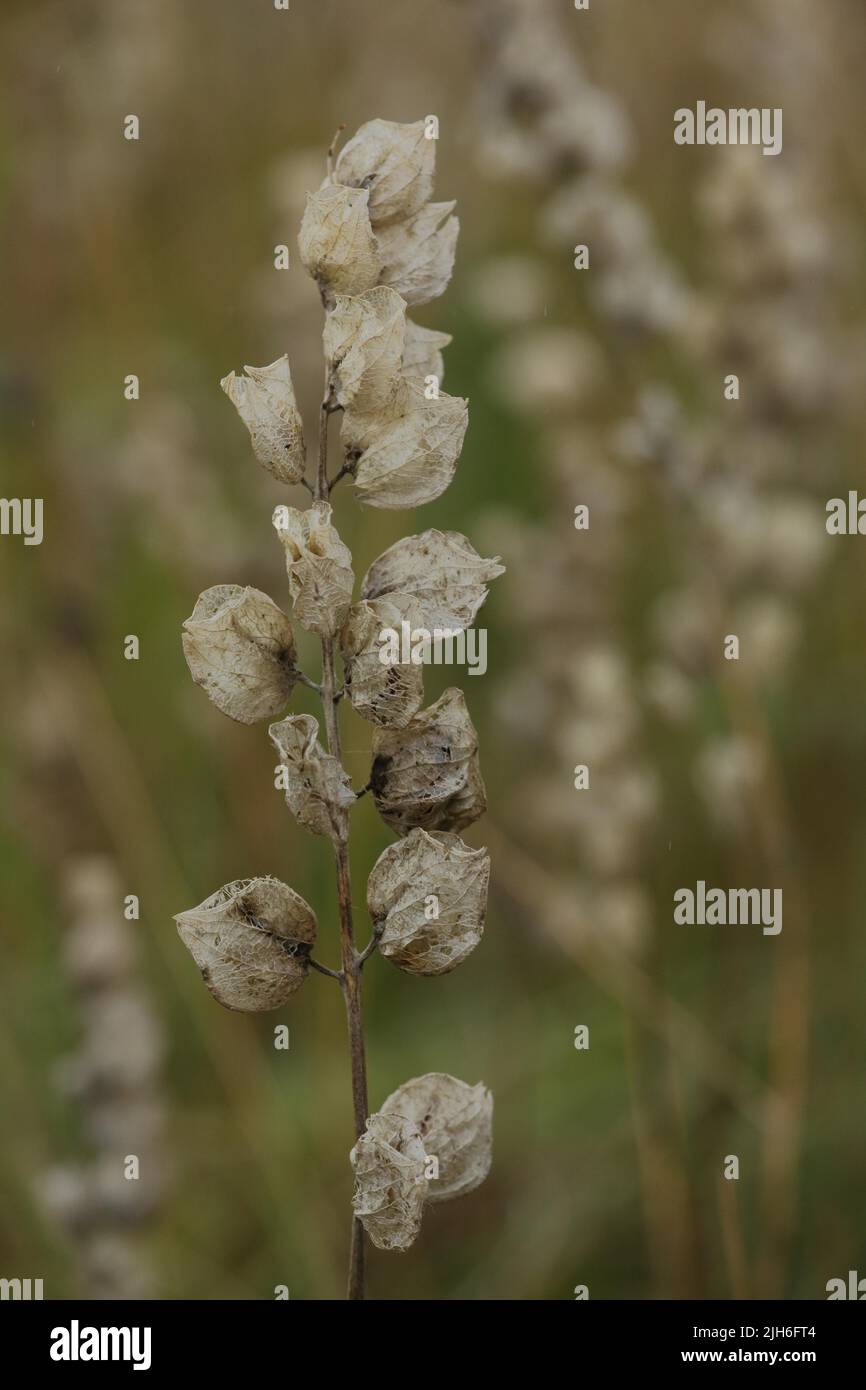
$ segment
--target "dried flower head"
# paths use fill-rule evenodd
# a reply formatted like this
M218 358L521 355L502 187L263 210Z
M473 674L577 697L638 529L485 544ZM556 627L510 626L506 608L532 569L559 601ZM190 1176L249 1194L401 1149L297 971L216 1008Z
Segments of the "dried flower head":
M385 408L393 398L400 376L406 332L406 303L394 290L381 286L356 296L337 295L333 310L327 315L323 335L325 355L331 371L337 403L364 412Z
M363 580L361 590L363 598L372 599L403 593L411 595L417 602L421 623L431 630L437 628L470 628L487 595L487 583L505 572L498 559L483 559L461 532L429 530L419 534L398 540L373 563Z
M304 714L285 718L269 727L269 735L278 752L284 772L286 802L298 821L315 833L326 835L336 842L344 842L347 837L346 811L356 801L348 777L337 758L327 754L318 739L319 724L313 716Z
M388 660L388 648L382 640L388 631L401 634L403 621L412 625L421 621L414 598L406 594L395 594L391 597L354 604L340 636L347 688L352 705L361 716L384 727L404 727L423 704L423 667L417 664Z
M219 584L201 594L190 617L184 622L183 648L192 679L204 689L217 708L235 720L247 724L274 717L284 708L296 680L294 639L289 619L268 596L255 588Z
M179 934L200 968L204 980L215 999L229 1009L256 1012L280 1008L307 979L309 953L316 936L316 915L302 897L274 877L260 877L229 883L194 908L175 916Z
M453 201L427 204L411 218L391 224L378 230L376 236L377 247L382 265L380 276L382 284L392 286L410 306L425 304L443 293L452 275L460 220L452 214L455 205Z
M279 505L274 511L273 522L286 552L286 564L295 617L304 628L326 638L336 636L345 621L351 603L354 583L351 553L331 524L332 509L327 502L317 501L306 511Z
M463 692L451 687L431 706L417 715L404 729L376 729L373 736L372 791L380 816L401 835L415 827L456 831L472 823L486 810L486 796L478 762L477 735L465 705Z
M427 1188L425 1149L417 1126L399 1115L387 1116L380 1114L368 1117L366 1128L349 1154L356 1177L352 1203L354 1211L376 1248L403 1251L409 1248L418 1235Z
M419 210L432 194L435 165L435 140L427 136L424 120L405 124L376 119L362 125L341 151L335 165L335 179L338 183L369 190L369 213L373 226L378 230L383 224L408 217Z
M452 335L429 329L416 324L407 317L405 324L405 343L402 364L403 375L410 379L423 380L430 376L435 376L440 386L444 378L444 362L441 351L452 342Z
M439 497L453 479L468 423L468 401L441 393L431 400L416 383L402 379L388 408L379 413L363 413L350 408L345 411L341 435L348 457L355 459L354 478L359 500L370 505L387 509L404 509L422 505Z
M317 192L309 194L298 240L302 262L319 287L325 301L331 303L336 294L360 294L376 285L381 271L381 261L370 221L367 189L327 184Z
M489 1172L492 1159L492 1095L482 1083L471 1086L448 1074L430 1073L406 1082L390 1095L381 1107L380 1115L395 1119L399 1116L417 1129L427 1156L438 1159L438 1177L429 1179L425 1200L439 1202L464 1195L481 1184Z
M382 954L408 973L429 976L448 973L464 960L481 940L485 921L490 862L486 849L471 849L456 835L438 832L429 833L417 827L401 840L385 849L367 879L367 904L375 929L381 933L379 947Z
M279 481L291 484L300 482L304 472L305 452L302 421L296 405L288 358L284 355L268 366L260 368L244 366L247 376L238 377L233 371L221 380L221 386L238 411L250 434L255 456Z

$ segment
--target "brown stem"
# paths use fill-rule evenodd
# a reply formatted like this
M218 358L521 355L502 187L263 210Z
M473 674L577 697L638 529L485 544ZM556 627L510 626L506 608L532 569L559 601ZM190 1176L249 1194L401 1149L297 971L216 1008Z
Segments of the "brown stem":
M348 847L344 840L334 843L339 908L342 972L341 986L346 1008L350 1055L354 1126L356 1139L364 1132L368 1113L367 1081L361 998L361 962L355 946ZM322 638L322 676L321 691L328 748L331 755L342 761L340 732L336 706L338 696L336 684L334 638ZM365 1248L363 1227L357 1218L353 1218L347 1297L351 1300L364 1299L364 1276ZM327 500L329 489L327 474L327 433L331 402L330 382L326 371L325 390L320 412L316 494L317 499Z

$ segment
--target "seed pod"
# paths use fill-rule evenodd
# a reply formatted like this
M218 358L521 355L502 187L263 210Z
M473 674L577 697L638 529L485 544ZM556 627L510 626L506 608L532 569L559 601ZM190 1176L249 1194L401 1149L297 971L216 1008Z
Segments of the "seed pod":
M452 215L455 201L439 203L427 203L414 217L378 229L376 236L378 253L382 264L380 283L396 290L410 306L425 304L443 293L452 275L459 229L459 219Z
M352 405L359 411L374 411L384 408L393 397L399 380L404 349L406 304L397 293L385 287L378 287L356 296L337 295L332 312L326 317L323 335L325 354L334 378L337 400L342 406Z
M266 1011L283 1006L305 980L308 972L308 959L317 931L316 915L303 898L277 879L269 876L230 882L196 907L176 916L178 932L202 972L203 979L216 1000L229 1009L250 1012Z
M425 1174L426 1154L417 1127L400 1117L376 1114L368 1118L365 1130L349 1154L356 1179L352 1201L354 1212L377 1249L405 1251L412 1245L420 1229L423 1207L428 1184Z
M289 619L266 594L256 589L235 585L219 585L202 592L189 619L184 623L183 650L193 680L204 689L217 708L240 723L250 724L277 715L285 706L296 679L294 639Z
M375 729L373 736L372 792L381 817L399 834L406 834L411 827L457 831L477 819L486 810L486 797L477 758L477 734L468 713L462 691L450 687L431 707L418 713L404 729Z
M221 380L221 386L238 411L250 434L255 456L279 481L289 484L300 482L304 475L305 455L302 420L296 405L288 357L284 355L268 366L260 368L245 366L246 377L238 377L233 371Z
M335 165L335 178L344 184L369 190L369 210L372 223L376 226L410 216L419 210L432 194L435 165L435 140L426 138L424 121L404 124L375 119L362 125L340 152Z
M295 616L304 628L325 638L336 636L345 621L351 603L354 584L351 553L330 522L332 510L329 504L318 500L306 511L279 505L273 513L273 523L286 551L286 563Z
M305 714L288 717L269 727L269 735L280 756L281 765L285 770L285 795L287 804L299 822L314 833L326 835L336 843L346 841L348 828L346 811L356 799L348 778L338 759L327 753L317 739L319 724L313 716Z
M379 279L381 263L368 213L368 191L364 188L352 188L326 183L319 191L309 195L298 238L301 259L308 272L316 281L324 298L330 303L337 293L357 295L373 287Z
M364 414L348 409L344 415L341 436L348 455L357 459L354 479L360 501L376 507L391 509L411 508L433 500L447 488L454 474L468 423L467 401L441 393L437 398L427 399L417 384L404 380L399 385L391 404L385 412Z
M409 973L427 976L449 973L469 955L483 936L491 859L485 849L470 849L457 835L413 829L405 838L389 846L378 859L368 879L367 902L372 921L381 934L379 944L381 954Z
M444 363L441 351L451 343L452 335L425 328L407 318L405 322L405 341L402 365L402 374L408 378L422 380L431 375L436 377L440 387L444 378Z
M406 1082L388 1097L381 1109L380 1116L396 1120L399 1115L419 1132L427 1156L438 1158L439 1176L428 1180L427 1201L438 1202L464 1195L481 1184L489 1172L492 1160L492 1095L481 1082L473 1087L447 1074L431 1073Z
M409 595L395 594L392 598L356 604L351 608L341 635L341 641L347 687L352 706L362 717L384 727L404 727L423 704L423 667L419 664L390 659L390 649L396 646L399 658L404 620L411 625L419 620L415 602Z
M470 627L487 596L487 584L506 571L497 559L482 559L462 533L428 530L416 535L400 539L374 561L362 583L362 598L372 600L389 594L406 593L416 599L420 622L429 629Z

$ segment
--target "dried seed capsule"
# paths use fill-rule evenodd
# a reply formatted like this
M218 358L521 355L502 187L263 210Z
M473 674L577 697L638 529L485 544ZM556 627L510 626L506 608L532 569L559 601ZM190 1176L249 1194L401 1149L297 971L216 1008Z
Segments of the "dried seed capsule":
M485 849L471 849L457 835L416 829L386 849L375 864L368 879L367 902L372 921L381 934L379 944L381 954L409 973L426 976L446 974L460 964L479 943L484 930L491 859Z
M247 724L274 717L285 707L296 679L294 637L289 619L267 595L257 589L235 585L219 585L202 592L189 619L184 623L183 650L193 680L204 689L217 708L235 720Z
M371 288L377 283L381 269L381 261L372 230L368 210L368 191L364 188L354 188L326 183L319 191L309 195L298 238L301 259L308 272L318 283L323 297L331 303L338 293L355 295Z
M255 456L278 480L290 484L300 482L304 475L305 455L302 420L296 405L288 357L284 355L272 364L261 368L245 366L246 377L238 377L233 371L221 380L221 386L238 411L250 434Z
M333 310L326 317L323 335L325 355L332 372L337 400L342 406L352 405L359 411L382 410L393 397L400 379L406 331L406 303L397 293L387 287L378 287L356 296L337 295Z
M318 929L314 912L303 898L273 876L231 882L194 908L176 916L179 935L192 954L212 995L227 1008L256 1013L283 1006L302 984L308 974L308 957Z
M429 400L417 384L404 379L398 386L391 404L382 412L363 413L347 408L342 424L341 438L348 455L355 458L354 479L360 502L386 509L407 509L434 500L446 489L454 475L468 423L468 401L442 393Z
M417 1127L398 1116L373 1115L349 1155L356 1176L352 1203L354 1212L377 1249L407 1250L418 1236L427 1186L425 1173L426 1155Z
M402 835L413 827L456 831L476 820L486 810L486 797L477 757L477 735L468 713L462 691L450 687L433 705L419 713L404 729L376 729L373 736L372 793L383 820Z
M380 283L396 290L410 306L425 304L443 293L452 275L460 220L451 214L456 203L450 202L428 203L412 218L378 229L376 236L377 248L382 264Z
M497 559L483 559L461 532L428 530L416 535L400 539L374 561L362 583L361 591L363 599L372 600L389 594L404 593L412 596L417 602L420 623L432 630L470 627L487 596L487 584L506 571Z
M410 216L419 210L432 194L435 166L435 140L426 138L424 120L405 124L376 119L362 125L341 151L336 161L335 178L342 184L368 189L370 218L375 227Z
M328 503L317 501L305 511L282 505L274 510L273 523L285 549L287 570L295 617L304 628L323 637L334 637L344 624L351 603L354 584L351 553L331 524L332 509Z
M473 1087L447 1074L431 1073L406 1082L390 1095L381 1108L380 1115L395 1119L399 1116L419 1132L426 1154L438 1160L438 1177L429 1179L426 1197L431 1202L443 1201L466 1194L478 1186L487 1177L492 1161L492 1095L481 1082Z
M269 735L280 756L286 801L299 823L315 833L326 835L335 842L345 842L348 830L346 811L356 801L348 777L338 759L327 753L317 739L319 724L312 715L289 716L269 727Z
M423 380L430 376L435 376L440 386L444 378L444 363L441 351L451 343L452 335L423 327L407 318L405 324L405 341L402 365L402 374L408 378Z
M396 594L380 600L354 604L340 635L348 693L353 707L363 717L383 727L404 727L417 712L423 703L423 667L410 661L390 660L389 647L396 644L402 636L404 621L411 627L420 620L416 603L410 595Z

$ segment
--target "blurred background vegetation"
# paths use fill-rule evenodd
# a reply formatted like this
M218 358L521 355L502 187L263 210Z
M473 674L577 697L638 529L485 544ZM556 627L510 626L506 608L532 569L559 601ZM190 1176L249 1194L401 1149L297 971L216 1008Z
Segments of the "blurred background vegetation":
M866 1266L862 1122L866 729L861 602L866 566L857 537L824 542L824 502L859 485L863 467L865 11L855 0L802 3L597 0L582 14L567 0L293 0L288 14L248 0L9 0L3 5L0 134L5 328L0 366L4 495L45 498L44 544L2 538L2 970L0 974L0 1275L45 1278L46 1297L105 1296L135 1287L161 1298L342 1297L347 1256L352 1108L340 991L314 976L284 1016L235 1016L212 1002L171 920L230 879L274 872L316 906L322 958L337 962L335 900L328 846L298 830L273 785L273 752L263 731L227 722L189 680L178 635L200 589L223 581L257 585L286 606L283 560L268 518L285 491L256 466L219 378L288 351L308 432L320 391L320 304L294 252L298 221L338 124L440 117L436 196L457 199L462 229L453 284L419 319L452 335L445 389L470 398L470 430L453 487L416 516L361 510L337 492L337 522L361 573L396 537L431 526L458 529L509 567L479 618L489 630L487 677L430 671L427 699L460 682L478 729L491 810L466 838L493 853L491 904L483 946L446 980L411 979L377 959L364 979L371 1105L411 1076L438 1069L492 1087L496 1104L493 1172L472 1197L430 1209L411 1253L369 1257L373 1298L566 1299L583 1283L593 1298L823 1297L826 1280ZM118 1106L67 1064L83 1047L89 1008L69 942L113 913L127 941L119 986L134 1021L112 1034L120 1054L143 1039L147 1091ZM784 108L784 155L732 165L727 151L674 147L672 110L695 102ZM674 927L671 893L697 881L785 889L785 929ZM75 1178L95 1160L135 1152L128 1133L150 1145L137 1208ZM355 900L362 923L366 872L390 838L368 798L358 806L352 849ZM359 786L367 780L369 727L343 710L347 768ZM734 675L720 656L722 634L740 632L744 656ZM724 403L723 376L737 370L743 400ZM591 271L573 270L573 246L591 244ZM591 791L571 789L575 764L591 766ZM274 1023L289 1023L290 1051L273 1049ZM140 921L122 922L125 895L140 896ZM126 114L141 117L140 141L121 138ZM572 526L579 502L591 503L590 532ZM292 248L290 270L272 268L277 243ZM740 1156L740 1182L722 1180L728 1154ZM141 400L123 399L127 374L140 376ZM140 637L141 660L123 659L128 633ZM589 1051L574 1049L576 1025L589 1025Z

